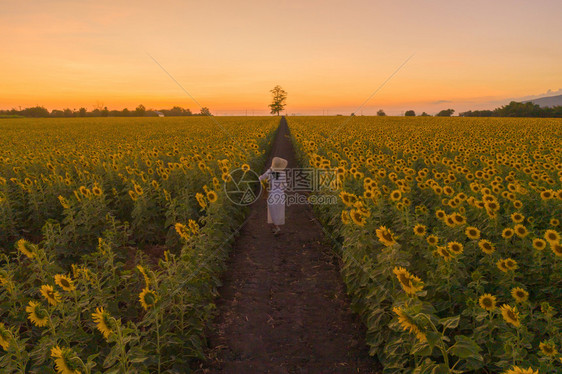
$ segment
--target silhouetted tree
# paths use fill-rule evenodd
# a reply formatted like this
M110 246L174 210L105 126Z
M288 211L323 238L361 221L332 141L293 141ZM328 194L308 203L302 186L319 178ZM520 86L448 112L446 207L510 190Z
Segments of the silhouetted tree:
M140 104L135 110L137 116L144 116L146 112L146 109L144 105Z
M377 112L377 116L386 116L386 113L382 110L384 109L379 109Z
M405 112L405 116L414 116L416 115L414 110L409 110Z
M431 116L429 114L424 111L425 112L422 112L421 116Z
M205 116L210 116L212 115L209 109L210 108L204 107L202 107L200 113L200 115Z
M271 110L270 113L279 115L280 113L285 107L286 106L287 92L282 89L281 86L277 85L270 91L272 93L273 99L272 97L272 102L269 106Z
M442 110L435 116L444 117L448 117L452 116L452 114L456 111L453 109L445 109L447 110Z

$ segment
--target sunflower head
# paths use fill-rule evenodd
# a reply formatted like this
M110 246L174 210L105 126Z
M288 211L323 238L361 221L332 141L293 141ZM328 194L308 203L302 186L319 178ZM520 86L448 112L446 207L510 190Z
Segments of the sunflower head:
M378 238L381 243L388 247L393 245L397 243L396 242L394 235L389 229L384 226L380 226L377 230L376 228L376 234Z
M405 269L401 267L394 267L393 271L402 287L405 292L410 295L413 295L422 290L424 285L421 279L411 274Z
M217 193L213 190L209 190L206 194L207 198L211 204L217 201L218 197Z
M522 303L528 300L529 294L527 291L522 288L518 287L516 287L512 289L511 294L517 303Z
M36 246L33 244L29 242L24 239L20 239L16 244L18 251L25 255L27 257L31 259L35 256Z
M408 314L405 310L399 307L393 307L393 312L398 316L398 320L403 330L415 335L417 339L421 342L425 342L427 340L426 336L422 331L422 330Z
M5 328L4 324L0 322L0 347L1 347L6 351L7 351L10 345L11 338L11 334L9 330Z
M40 291L43 297L47 300L49 304L53 305L57 305L61 300L60 294L56 291L54 290L53 286L49 285L42 285Z
M189 240L190 238L190 229L187 228L184 224L180 223L176 223L175 226L174 225L176 231L181 238L185 240Z
M48 316L47 311L43 308L39 302L34 301L30 301L26 307L26 311L28 314L28 319L36 326L41 327L45 327L48 323Z
M436 245L438 243L439 239L437 236L432 234L432 235L427 236L426 240L429 245Z
M557 231L550 229L545 231L544 237L550 244L557 243L560 241L560 235Z
M449 250L453 255L457 256L463 253L463 246L461 243L455 242L449 242L447 246Z
M546 248L546 241L542 239L538 238L534 238L532 244L534 249L541 251L542 250Z
M426 235L426 226L420 224L416 224L413 230L415 235L420 236L422 237Z
M555 243L551 244L551 249L556 256L558 257L562 257L562 245L558 243Z
M528 231L525 226L521 224L518 224L514 226L514 231L517 236L521 238L523 238L527 236L528 235Z
M516 308L506 304L505 304L500 307L502 314L503 319L508 323L512 324L513 326L518 327L520 326L520 322L519 313L518 313Z
M60 286L63 290L68 292L72 291L76 288L74 284L72 279L66 275L61 274L57 274L56 276L55 274L55 283Z
M483 294L479 299L479 303L482 308L488 311L492 311L496 309L496 297L490 294Z
M145 287L139 295L139 299L142 306L146 311L150 308L155 306L158 299L156 292Z
M539 347L543 355L550 357L557 356L558 352L555 345L552 341L544 341L540 343Z
M514 234L514 230L511 228L505 228L502 232L502 237L505 239L510 239Z
M495 247L494 246L489 240L483 239L481 240L480 240L478 244L480 248L483 252L487 254L491 254L495 251Z
M54 346L51 350L51 356L54 360L56 369L59 374L78 374L82 373L77 369L80 367L75 353L69 348L61 348L58 346Z
M98 331L103 334L104 338L107 340L113 331L112 326L112 322L110 314L103 308L96 308L95 313L92 313L92 318L95 324Z
M468 238L471 239L475 240L480 238L480 231L478 228L471 226L470 226L466 228L465 233Z

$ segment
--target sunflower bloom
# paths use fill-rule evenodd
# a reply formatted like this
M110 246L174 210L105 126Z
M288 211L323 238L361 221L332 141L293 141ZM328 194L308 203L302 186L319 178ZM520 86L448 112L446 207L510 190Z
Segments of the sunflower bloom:
M398 307L393 307L393 312L398 315L398 319L400 324L404 330L416 335L416 338L421 342L426 342L426 336L420 329L402 309Z
M71 278L65 275L60 274L56 274L54 278L55 278L55 283L60 286L63 290L69 292L75 290L76 288Z
M26 308L26 312L28 313L28 318L35 326L40 327L45 327L48 323L48 315L46 311L42 308L39 302L32 301L31 300Z
M391 246L395 244L396 244L395 237L394 239L394 234L388 229L384 226L380 226L376 231L376 234L380 242L386 246Z
M503 372L502 374L539 374L539 372L538 370L534 370L530 367L526 369L521 368L517 366L513 366L512 368L508 370Z
M554 244L559 242L560 240L560 235L557 231L553 230L549 229L551 230L546 230L544 237L547 241L550 244Z
M113 331L111 327L111 317L109 313L102 308L96 308L95 313L92 313L92 318L99 332L103 334L104 338L107 340Z
M349 215L354 224L355 224L358 226L364 226L366 221L362 214L361 213L358 209L353 209L349 211Z
M544 341L539 344L539 347L543 355L550 357L557 356L558 352L554 343L548 341Z
M180 223L176 223L175 225L175 229L178 234L181 238L185 240L189 240L190 238L190 230L184 225Z
M450 250L443 246L439 246L436 250L439 255L447 262L451 260L454 256L451 252Z
M558 243L553 243L555 244L551 244L551 249L556 256L558 257L562 257L562 245Z
M193 234L197 234L199 230L199 226L195 220L191 219L188 220L188 225L190 230L192 233Z
M393 271L400 283L403 289L407 294L412 295L422 290L424 285L420 278L411 274L405 269L401 267L394 267Z
M341 214L341 218L342 222L344 225L348 225L351 221L351 219L348 211L346 210L342 210Z
M142 306L145 310L147 310L151 307L155 306L156 303L158 299L157 294L153 291L145 287L139 295L139 299Z
M479 305L484 309L488 311L492 311L496 309L496 297L490 294L483 294L479 299Z
M517 303L522 303L528 300L529 294L527 291L522 288L518 287L516 287L512 289L511 294Z
M51 357L54 358L55 364L56 369L59 374L80 374L81 372L77 368L78 364L73 360L75 356L74 352L69 348L61 348L58 346L56 346L51 349Z
M217 201L218 197L218 196L216 192L212 190L209 190L206 194L208 199L210 203L213 203Z
M8 350L10 343L10 339L11 335L9 331L5 328L3 323L0 322L0 346L6 351Z
M532 244L534 249L541 251L542 250L546 248L546 241L542 239L538 238L534 238Z
M198 202L198 203L202 209L206 208L207 204L205 200L205 198L203 194L201 193L196 193L196 198Z
M34 249L34 245L24 239L20 239L16 244L17 249L23 254L27 257L31 259L35 256Z
M439 239L437 236L432 234L432 235L427 236L426 240L429 245L436 245L438 243Z
M422 237L426 235L426 226L420 224L416 224L418 225L415 225L413 230L415 235L420 236Z
M491 254L495 251L495 247L494 246L489 240L483 239L479 241L478 245L481 250L485 253L487 254Z
M54 289L51 285L42 285L40 291L43 297L47 300L49 304L53 305L57 305L61 300L61 298L60 294L56 291Z
M516 308L506 304L505 304L500 307L503 319L508 323L509 323L516 327L519 327L520 325L519 313L518 313Z
M449 251L456 256L462 254L463 250L463 246L461 243L455 242L449 242L447 246L448 246Z
M477 228L472 226L468 226L465 231L465 235L470 239L476 240L480 238L480 230Z

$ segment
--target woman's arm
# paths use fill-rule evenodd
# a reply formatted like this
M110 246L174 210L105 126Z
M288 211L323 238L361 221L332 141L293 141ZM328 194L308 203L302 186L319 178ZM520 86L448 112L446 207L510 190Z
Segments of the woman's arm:
M271 173L271 169L268 169L265 173L260 176L259 179L261 181L269 179L269 177Z

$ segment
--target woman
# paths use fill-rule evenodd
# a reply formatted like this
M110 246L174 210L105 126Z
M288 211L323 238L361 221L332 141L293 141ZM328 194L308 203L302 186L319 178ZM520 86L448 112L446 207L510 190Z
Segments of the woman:
M273 157L271 166L264 174L259 177L260 181L269 181L268 198L268 224L274 224L273 232L276 236L281 230L279 226L285 224L285 191L287 184L285 169L288 163L285 159L278 157Z

